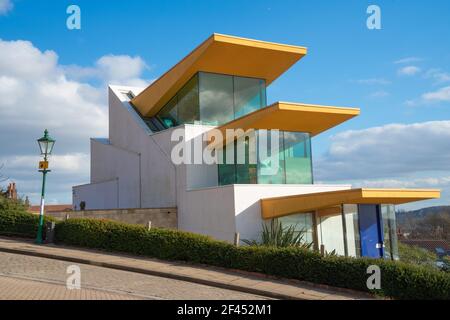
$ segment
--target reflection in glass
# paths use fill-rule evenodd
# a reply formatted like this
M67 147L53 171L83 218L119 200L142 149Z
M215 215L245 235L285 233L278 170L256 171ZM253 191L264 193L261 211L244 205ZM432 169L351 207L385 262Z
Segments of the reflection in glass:
M163 108L160 112L158 116L159 118L166 128L174 127L174 126L178 125L177 104L177 96L176 96L170 100Z
M286 183L289 184L312 184L312 170L310 148L311 148L309 134L300 132L284 132L284 155L285 161Z
M279 131L278 153L276 150L272 150L272 140L273 136L269 130L257 130L258 146L258 183L261 184L286 184L285 173L283 143L283 132ZM263 150L265 146L267 150Z
M158 114L158 118L163 122L166 128L186 123L193 124L197 123L207 125L221 125L264 107L266 104L266 89L264 80L203 72L199 72L186 83L183 87L161 110Z
M340 208L336 206L336 210L329 210L322 212L318 211L318 215L319 245L324 247L325 252L330 253L334 251L336 254L344 256L345 254L345 246L343 233L342 214Z
M236 119L255 111L263 107L266 103L265 88L265 84L264 80L252 78L234 77L234 118Z
M232 164L227 164L219 165L219 184L223 185L227 183L247 183L270 184L313 184L310 137L308 133L278 131L278 152L272 149L272 140L275 135L269 130L258 130L251 133L253 138L255 133L257 139L246 140L246 162L240 165L236 159L236 141L234 147L234 162L236 166ZM258 159L257 164L249 162L249 149L253 152L252 159ZM234 178L228 177L223 177L223 175L228 174L232 171L232 167L234 167L234 175L238 176ZM226 151L221 151L223 153L224 164ZM248 147L250 143L255 144L252 148Z
M177 107L178 111L178 123L182 124L186 123L193 124L198 122L200 118L199 102L198 89L198 76L196 75L179 91L178 96L178 102Z
M237 141L234 141L234 147L233 145L234 155L234 160L233 164L228 164L226 160L227 154L227 147L217 151L219 159L222 159L222 164L218 164L218 169L219 185L238 184L257 184L257 173L256 164L252 163L251 159L256 159L256 148L250 148L249 142L255 140L253 134L254 136L255 130L249 135L253 138L251 140L250 137L245 138L244 142L245 146L244 153L245 161L239 163L238 159L238 154ZM250 152L254 153L251 158Z
M295 214L279 218L278 219L282 224L283 228L289 228L290 226L294 226L296 232L303 232L303 238L302 242L309 244L313 242L313 222L311 213L302 213L300 214Z
M201 72L199 73L200 103L200 117L202 124L209 125L220 125L228 122L234 120L233 111L233 76Z
M344 204L345 221L346 229L347 243L348 255L354 257L360 257L361 253L360 242L359 226L358 219L358 206L354 204Z
M399 260L398 249L398 245L397 232L395 212L395 206L391 205L383 204L381 207L381 211L383 223L384 237L384 244L385 246L384 251L386 259Z

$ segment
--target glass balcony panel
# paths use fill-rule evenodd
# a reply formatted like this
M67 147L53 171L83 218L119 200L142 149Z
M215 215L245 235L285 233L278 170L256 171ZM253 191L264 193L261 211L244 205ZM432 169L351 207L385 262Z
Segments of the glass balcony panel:
M311 157L311 147L309 134L300 132L284 132L284 156L285 160L286 182L288 184L313 184Z
M283 132L279 132L278 151L272 149L272 135L270 130L258 130L257 134L258 140L258 149L258 184L286 184L285 171L285 163L283 145ZM264 141L264 135L266 138L267 144L259 143L259 140Z

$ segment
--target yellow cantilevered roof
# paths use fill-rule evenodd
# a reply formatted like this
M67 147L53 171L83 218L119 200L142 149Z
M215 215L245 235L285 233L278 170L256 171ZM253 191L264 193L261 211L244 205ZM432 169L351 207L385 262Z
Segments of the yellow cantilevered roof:
M232 141L233 137L237 138L240 136L235 136L236 132L226 129L242 129L245 131L249 129L277 129L285 131L307 132L314 136L352 118L360 114L359 108L348 108L303 104L299 104L283 102L277 102L272 105L249 114L233 121L227 123L217 128L221 131L223 140L216 140L212 138L213 132L212 130L208 137L209 141L213 140L209 147L219 147L225 141Z
M307 53L307 49L303 47L273 43L236 37L218 34L214 34L205 41L182 60L148 87L131 101L143 116L154 116L181 88L194 74L200 71L264 79L268 85L280 76Z
M395 205L424 200L440 198L440 190L434 189L373 189L362 188L358 189L353 189L338 191L323 192L298 195L263 199L261 200L262 216L265 219L275 218L297 213L309 212L342 204L393 204Z

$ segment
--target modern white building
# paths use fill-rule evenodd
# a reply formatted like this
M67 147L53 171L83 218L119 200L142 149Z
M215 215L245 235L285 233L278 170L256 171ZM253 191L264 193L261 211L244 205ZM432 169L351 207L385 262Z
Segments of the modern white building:
M306 48L214 34L147 88L109 86L109 138L91 139L91 180L89 184L73 187L73 205L75 209L159 208L176 207L178 211L178 229L209 235L218 239L233 242L238 232L240 239L259 239L263 222L277 219L287 225L306 230L306 240L316 247L344 255L394 258L396 250L396 231L393 205L408 202L439 197L439 190L352 189L350 185L332 185L314 184L310 138L358 115L359 109L280 102L267 106L265 88L306 54ZM189 163L174 164L174 151L181 143L172 136L181 132L186 144L201 150L213 150L219 159L225 159L232 149L236 158L239 153L239 142L244 142L245 163L207 164L192 153ZM279 129L279 150L272 152L270 134ZM267 133L270 141L266 141L271 158L262 152L261 146ZM248 133L230 136L228 129L241 129ZM271 175L263 172L268 166L273 169ZM252 155L257 162L249 161Z

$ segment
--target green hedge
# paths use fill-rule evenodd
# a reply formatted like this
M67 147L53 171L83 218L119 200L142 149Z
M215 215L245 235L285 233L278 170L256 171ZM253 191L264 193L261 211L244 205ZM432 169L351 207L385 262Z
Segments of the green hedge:
M10 200L0 196L0 235L23 236L21 237L36 238L39 220L39 216L29 213L21 202ZM55 220L50 217L46 217L44 222Z
M376 293L400 299L450 299L450 276L446 273L393 261L336 257L322 257L318 253L297 248L249 247L236 247L230 244L212 239L206 236L172 230L154 228L149 231L144 227L103 220L79 219L73 219L56 224L56 241L72 245L122 252L170 260L178 260L257 272L283 277L307 281L363 291L367 291L366 282L369 275L366 272L368 265L377 264L381 269L381 282L382 290Z

